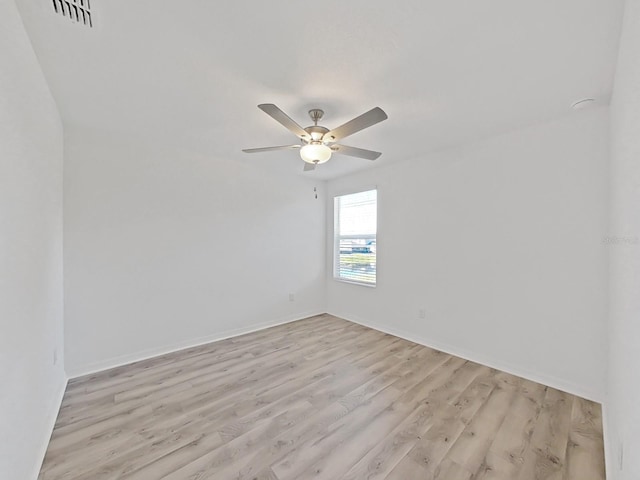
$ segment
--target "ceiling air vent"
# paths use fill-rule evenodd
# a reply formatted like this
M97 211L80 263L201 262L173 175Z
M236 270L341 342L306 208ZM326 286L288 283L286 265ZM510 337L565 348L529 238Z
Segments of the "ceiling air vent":
M85 25L91 27L93 26L90 9L90 5L89 0L52 0L55 12L69 18L74 21Z

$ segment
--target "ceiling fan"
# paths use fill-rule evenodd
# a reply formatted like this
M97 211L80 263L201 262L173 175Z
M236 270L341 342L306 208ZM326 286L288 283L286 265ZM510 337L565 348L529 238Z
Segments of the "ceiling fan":
M315 125L303 128L299 125L274 104L261 104L257 106L293 133L302 141L299 145L288 145L247 149L242 152L253 153L280 150L290 150L299 149L301 158L305 161L304 171L313 170L319 164L327 162L331 157L332 153L336 153L375 161L382 153L378 152L339 144L337 142L346 137L378 123L388 118L385 112L380 108L376 107L336 128L331 130L323 126L318 125L318 121L322 119L324 111L320 109L311 109L308 113Z

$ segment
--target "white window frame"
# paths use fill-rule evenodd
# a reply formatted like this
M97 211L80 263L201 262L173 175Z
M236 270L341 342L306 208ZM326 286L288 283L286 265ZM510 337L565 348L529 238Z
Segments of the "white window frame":
M336 281L368 287L375 288L377 284L377 237L378 235L376 227L376 234L348 235L339 235L339 229L340 209L336 207L336 200L340 197L376 190L376 224L378 219L378 188L376 186L355 191L351 191L339 194L333 196L333 204L334 228L333 235L334 239L333 258L333 277ZM339 268L340 254L340 241L351 239L372 239L376 240L376 277L375 282L365 282L347 278L341 277Z

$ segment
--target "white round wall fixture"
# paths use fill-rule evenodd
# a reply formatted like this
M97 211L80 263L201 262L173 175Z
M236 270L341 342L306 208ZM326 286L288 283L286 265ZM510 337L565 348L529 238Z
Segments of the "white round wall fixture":
M571 107L574 110L578 110L586 108L594 104L596 99L592 98L585 98L577 101L572 104Z

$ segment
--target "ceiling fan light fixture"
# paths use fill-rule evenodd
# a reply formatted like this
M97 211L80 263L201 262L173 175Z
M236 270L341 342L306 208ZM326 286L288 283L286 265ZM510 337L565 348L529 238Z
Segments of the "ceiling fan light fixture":
M331 158L333 152L343 155L371 160L376 160L382 153L335 143L340 140L364 129L372 126L388 118L386 114L380 107L376 107L332 130L318 124L324 113L321 109L313 109L308 112L315 125L303 128L274 104L261 104L257 107L274 119L301 140L299 144L246 149L242 152L250 153L265 152L270 151L299 149L301 158L305 163L304 172L314 170L315 166L326 162Z
M326 162L330 159L332 151L329 147L321 143L311 143L303 146L300 150L300 155L303 160L308 163L315 164L321 164Z

